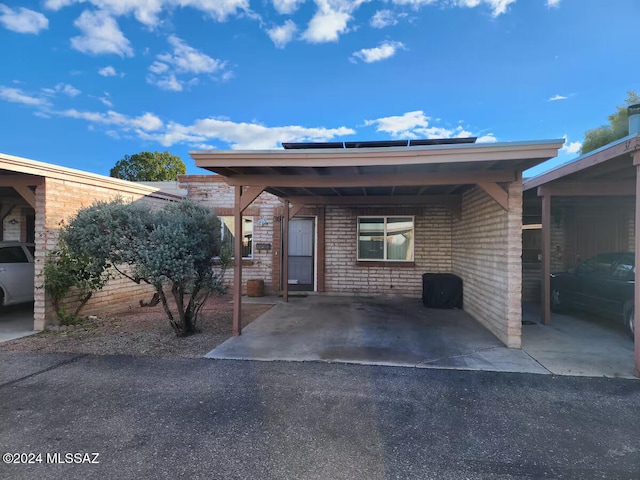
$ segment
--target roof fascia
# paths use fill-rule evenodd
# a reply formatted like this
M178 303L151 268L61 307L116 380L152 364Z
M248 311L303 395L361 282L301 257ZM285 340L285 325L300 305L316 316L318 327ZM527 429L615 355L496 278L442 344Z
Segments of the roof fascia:
M144 185L137 183L96 174L51 164L0 153L0 169L8 170L13 172L49 178L80 183L100 187L117 189L124 192L174 200L183 198L180 196L162 192L157 188Z
M526 191L556 180L558 180L567 175L578 172L587 168L597 165L606 161L640 149L640 134L632 134L597 149L593 151L562 164L548 171L527 179L523 183L523 190Z
M291 167L310 166L316 167L396 165L411 164L448 163L519 160L535 158L546 159L555 157L564 142L563 138L530 142L514 142L406 147L395 147L352 149L264 150L260 151L230 150L189 151L198 167L246 167L279 166Z

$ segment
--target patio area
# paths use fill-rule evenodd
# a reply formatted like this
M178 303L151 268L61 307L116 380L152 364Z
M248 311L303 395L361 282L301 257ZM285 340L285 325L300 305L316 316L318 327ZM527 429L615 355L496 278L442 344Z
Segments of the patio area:
M427 368L440 368L586 376L633 378L633 343L622 327L618 328L606 319L573 315L557 315L551 326L541 325L539 307L526 304L523 313L523 349L509 349L492 334L462 310L431 309L424 307L419 299L400 297L359 297L311 295L306 297L290 297L289 303L279 303L244 329L241 336L233 337L207 354L206 358L269 361L317 361ZM244 302L268 302L274 299L245 299Z

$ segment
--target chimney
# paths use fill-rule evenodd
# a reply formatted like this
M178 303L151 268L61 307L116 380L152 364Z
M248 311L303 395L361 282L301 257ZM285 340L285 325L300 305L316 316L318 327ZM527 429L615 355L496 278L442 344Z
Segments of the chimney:
M640 104L629 105L628 110L629 132L630 135L635 135L640 134Z

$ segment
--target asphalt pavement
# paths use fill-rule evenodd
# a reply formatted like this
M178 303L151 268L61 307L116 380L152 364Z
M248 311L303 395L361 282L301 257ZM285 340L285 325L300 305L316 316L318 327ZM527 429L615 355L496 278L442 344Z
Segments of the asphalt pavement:
M308 362L261 362L200 359L172 360L143 357L16 354L0 352L0 454L0 478L7 479L324 479L520 479L525 478L640 479L640 382L636 380L336 364Z

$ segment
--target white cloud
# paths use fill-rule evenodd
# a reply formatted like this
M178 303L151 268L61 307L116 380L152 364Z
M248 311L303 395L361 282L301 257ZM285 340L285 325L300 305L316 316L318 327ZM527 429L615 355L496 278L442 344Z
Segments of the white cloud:
M230 145L234 149L269 149L278 148L280 142L312 141L325 141L340 136L354 134L354 130L344 127L330 129L322 127L310 128L299 126L268 127L254 123L239 123L224 119L207 118L198 120L188 127L177 123L170 123L164 133L145 134L140 137L147 140L154 140L167 147L179 143L185 143L193 145L201 144L213 140L220 140Z
M546 5L550 8L559 7L560 3L560 0L547 0Z
M126 131L134 130L139 133L156 131L162 129L164 126L163 122L156 116L150 113L146 113L137 117L132 117L113 111L106 112L108 113L79 111L75 109L69 109L58 112L54 112L56 115L69 118L82 119L89 122L111 126L117 126Z
M506 13L508 6L516 2L516 0L390 0L393 4L413 7L414 9L418 9L424 6L438 4L444 7L453 6L472 8L478 7L483 4L487 6L491 9L491 13L494 18Z
M476 143L493 143L497 142L497 138L491 133L477 137Z
M71 38L72 47L80 52L97 55L102 54L116 54L122 57L126 56L133 57L133 52L129 40L124 36L114 18L113 18L103 11L92 12L85 10L73 24L82 31L82 35Z
M387 133L394 138L462 138L475 136L473 133L467 130L461 125L451 128L442 127L437 125L432 125L432 123L438 123L439 119L433 120L429 117L425 115L423 111L419 110L405 113L404 115L384 117L365 121L365 126L375 126L377 132ZM478 142L493 142L497 140L493 134L486 134L479 138Z
M121 16L132 15L140 22L150 27L155 27L160 23L159 16L163 11L189 7L205 13L214 20L225 21L229 16L243 11L248 12L249 6L249 0L45 0L45 7L53 10L57 10L74 4L87 3L112 16Z
M100 101L101 103L109 108L113 108L113 104L111 100L110 99L110 95L108 92L104 92L104 96L100 97L93 97Z
M291 19L286 20L284 24L267 30L267 33L277 48L284 48L294 37L298 29L296 25Z
M550 102L556 101L565 100L569 97L557 94L552 97L551 97L547 100Z
M53 88L43 88L42 91L50 95L54 95L58 93L62 93L66 95L71 97L75 97L79 95L81 91L69 84L59 83Z
M98 70L99 75L106 77L117 76L117 72L114 67L110 66L106 66Z
M377 11L370 20L370 25L375 28L381 29L389 26L398 25L398 18L408 16L404 13L397 13L391 10L385 9Z
M173 52L159 55L156 57L162 62L173 67L179 73L191 73L196 74L211 73L224 68L225 62L213 58L188 45L181 39L173 35L168 38L169 43L173 46Z
M370 0L314 0L317 6L317 10L301 37L311 43L323 43L337 41L341 35L349 31L348 24L353 18L351 14L363 3Z
M273 5L276 11L281 14L290 14L294 13L305 0L272 0Z
M19 33L37 34L41 31L48 28L48 19L41 13L22 7L12 9L4 4L0 4L0 24L9 30Z
M311 43L322 43L336 41L339 39L340 34L345 33L348 29L347 24L352 17L348 13L336 11L329 11L325 12L320 12L316 13L309 23L307 29L303 34L302 37Z
M400 116L394 116L384 117L373 120L365 120L365 126L376 126L376 131L390 134L394 137L398 137L402 136L406 137L415 138L413 131L418 128L427 128L430 118L425 115L424 112L419 110L419 111L408 112Z
M213 58L198 50L188 45L181 39L173 35L167 38L174 50L170 53L164 53L157 56L157 60L152 63L148 68L150 73L147 77L147 82L157 85L160 89L175 91L180 91L184 89L185 84L194 84L198 82L198 77L192 78L188 81L179 80L178 75L193 75L212 74L224 70L226 62Z
M171 73L163 77L159 78L147 77L148 82L154 84L163 90L172 91L181 91L184 89L182 83L176 78L175 74Z
M582 142L577 141L573 142L569 142L567 134L563 136L565 142L561 150L561 151L567 154L574 154L579 153L582 147Z
M49 101L47 99L30 95L17 88L0 86L0 99L10 102L36 107L45 107L49 105Z
M379 46L367 49L362 49L352 54L352 60L359 59L367 63L375 62L387 59L395 55L398 50L404 48L404 44L402 42L392 41L384 41Z

